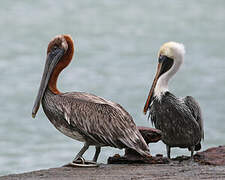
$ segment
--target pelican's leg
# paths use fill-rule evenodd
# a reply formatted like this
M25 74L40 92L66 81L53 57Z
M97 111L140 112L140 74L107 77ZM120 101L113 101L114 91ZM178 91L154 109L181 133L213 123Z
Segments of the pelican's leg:
M99 146L94 147L96 148L96 150L93 158L93 162L97 162L97 160L99 156L101 149L101 147Z
M191 146L190 148L191 154L191 160L193 160L193 157L195 146Z
M167 152L167 156L170 160L170 146L168 145L166 145Z
M69 166L70 168L70 166L75 167L97 167L99 166L95 163L90 162L86 161L85 160L82 156L83 156L83 155L89 147L89 144L87 143L86 142L80 151L76 156L73 161L73 162L66 165L65 166L65 167Z
M81 160L84 165L84 161L83 157L82 157L85 152L89 147L89 144L87 143L86 142L80 151L76 156L73 161L74 162L75 162L79 159L81 159Z

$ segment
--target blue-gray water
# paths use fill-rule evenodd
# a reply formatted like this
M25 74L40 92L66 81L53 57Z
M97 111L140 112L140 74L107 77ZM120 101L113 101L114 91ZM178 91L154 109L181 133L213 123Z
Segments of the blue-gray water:
M0 7L0 129L0 175L60 166L70 161L81 148L82 144L63 135L57 131L45 116L41 107L35 120L30 117L33 104L39 85L45 61L47 44L56 34L69 33L74 38L76 50L74 59L68 68L64 70L59 79L59 90L64 91L81 91L90 92L119 103L133 116L137 125L152 126L142 112L143 107L154 75L157 63L157 52L162 43L172 40L184 43L186 47L185 61L182 67L170 84L170 89L175 95L180 96L192 95L198 100L202 108L204 118L205 138L203 149L213 146L225 144L224 136L225 132L225 79L225 15L224 10L225 2L221 0L216 1L204 0L197 1L193 0L185 1L174 0L142 1L112 1L102 0L96 1L70 0L66 1L54 0L47 1L43 0L35 1L19 0L21 1L3 0ZM99 161L106 162L108 156L122 151L111 148L103 148ZM161 153L165 154L165 147L162 143L150 144L151 154ZM190 153L186 150L172 149L172 156ZM85 155L86 159L91 159L95 150L91 148Z

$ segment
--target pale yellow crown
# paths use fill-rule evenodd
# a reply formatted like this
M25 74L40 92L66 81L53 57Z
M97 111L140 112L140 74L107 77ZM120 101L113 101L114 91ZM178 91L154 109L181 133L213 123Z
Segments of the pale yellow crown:
M176 59L179 55L179 57L181 56L183 57L185 53L185 49L183 44L171 41L171 42L164 43L161 47L159 51L159 55L158 53L159 57L160 55L170 57L168 58Z

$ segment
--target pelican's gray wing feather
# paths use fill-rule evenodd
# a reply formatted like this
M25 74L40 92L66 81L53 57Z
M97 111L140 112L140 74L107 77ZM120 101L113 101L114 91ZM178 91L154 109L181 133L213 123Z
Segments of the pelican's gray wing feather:
M86 101L99 104L107 104L117 109L118 110L124 115L131 119L132 119L132 118L128 112L119 104L105 99L100 97L93 94L82 92L68 92L70 93L65 93L60 96L67 96Z
M184 99L185 104L186 104L192 113L193 116L199 125L201 132L201 138L204 139L204 135L203 122L202 116L201 109L197 101L191 96L186 96Z
M76 92L74 93L67 93L60 95L66 99L62 101L67 103L66 107L70 107L70 110L67 109L66 116L64 115L65 119L70 119L70 124L79 132L85 136L87 141L91 144L99 144L99 146L110 146L119 148L123 148L128 147L133 149L137 151L143 155L147 155L149 150L147 145L144 140L137 128L131 116L120 105L91 94L85 93Z

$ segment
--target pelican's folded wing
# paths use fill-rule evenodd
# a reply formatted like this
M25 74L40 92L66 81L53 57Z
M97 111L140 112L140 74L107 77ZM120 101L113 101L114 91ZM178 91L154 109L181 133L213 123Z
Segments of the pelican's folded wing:
M204 139L204 135L203 122L202 116L201 109L197 101L191 96L186 96L184 99L185 104L187 105L192 113L193 116L199 125L201 131L201 135L202 139Z

